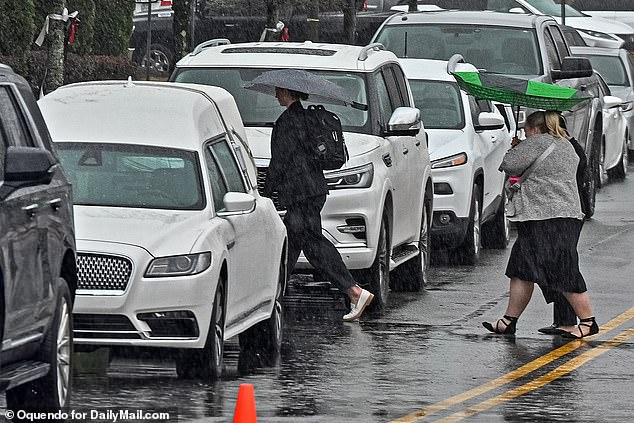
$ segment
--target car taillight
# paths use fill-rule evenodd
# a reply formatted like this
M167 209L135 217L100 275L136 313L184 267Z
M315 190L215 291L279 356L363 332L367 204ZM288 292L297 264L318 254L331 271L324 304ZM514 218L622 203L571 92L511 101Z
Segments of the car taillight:
M171 7L172 5L172 0L161 0L160 5L161 6L166 6Z

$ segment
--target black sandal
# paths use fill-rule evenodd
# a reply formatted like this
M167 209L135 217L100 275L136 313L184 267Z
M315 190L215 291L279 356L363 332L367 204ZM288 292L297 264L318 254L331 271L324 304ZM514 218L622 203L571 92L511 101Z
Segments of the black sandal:
M516 330L516 324L519 318L511 316L504 315L502 319L498 319L494 326L489 322L482 322L482 325L488 330L493 333L500 334L515 334ZM500 329L500 324L505 325Z
M580 323L576 326L582 336L578 336L573 333L569 332L562 333L561 336L565 338L578 339L597 334L599 331L599 327L596 321L594 316L584 319L580 319ZM584 334L582 327L586 327L589 328L588 333Z

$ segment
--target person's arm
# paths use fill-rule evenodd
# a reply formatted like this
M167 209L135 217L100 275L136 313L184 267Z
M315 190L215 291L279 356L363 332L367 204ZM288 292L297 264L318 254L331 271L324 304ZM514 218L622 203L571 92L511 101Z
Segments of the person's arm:
M529 139L519 143L507 151L499 168L499 170L507 173L508 175L519 176L538 158L545 149L541 144L535 145Z

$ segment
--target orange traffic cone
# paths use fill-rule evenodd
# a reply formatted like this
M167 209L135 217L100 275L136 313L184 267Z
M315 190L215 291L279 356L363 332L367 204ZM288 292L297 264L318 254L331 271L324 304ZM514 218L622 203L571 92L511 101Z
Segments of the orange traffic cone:
M255 396L253 384L241 384L239 388L238 396L234 416L233 423L257 423Z

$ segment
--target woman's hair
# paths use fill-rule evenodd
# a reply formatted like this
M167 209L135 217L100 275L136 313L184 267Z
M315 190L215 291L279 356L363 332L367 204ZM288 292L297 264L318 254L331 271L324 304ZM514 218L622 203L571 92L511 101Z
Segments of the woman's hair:
M525 127L529 127L537 129L541 133L547 133L555 137L567 139L569 135L564 125L561 125L561 116L558 112L552 111L538 111L533 113L526 118Z
M291 90L289 89L288 91L291 96L294 100L307 100L309 96L308 94L302 92Z

